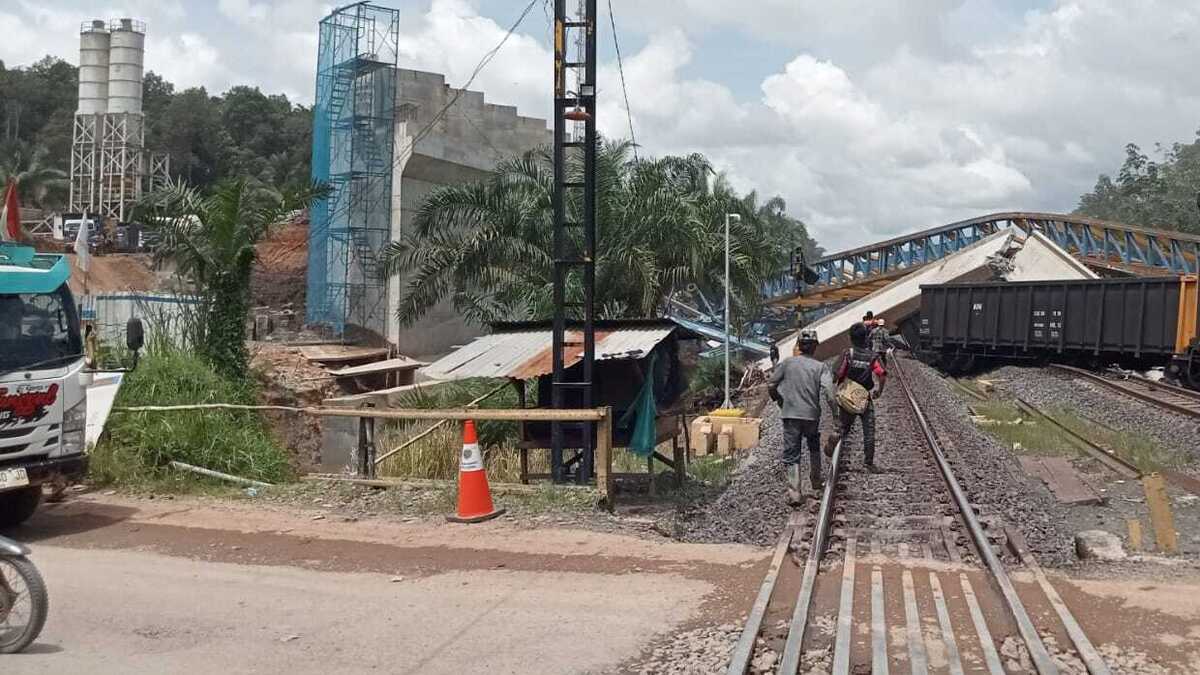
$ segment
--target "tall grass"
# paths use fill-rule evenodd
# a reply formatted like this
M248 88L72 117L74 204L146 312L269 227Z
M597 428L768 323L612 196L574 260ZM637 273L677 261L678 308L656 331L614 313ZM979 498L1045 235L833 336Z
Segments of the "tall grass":
M92 452L91 477L101 484L141 484L177 480L177 471L169 467L169 461L180 461L244 477L274 482L286 479L290 473L287 454L271 437L261 417L254 411L224 410L114 413L109 418L106 435ZM224 402L251 405L257 403L257 391L251 382L232 380L217 374L200 356L168 349L157 349L146 355L133 373L128 374L116 400L116 406L175 405Z
M380 475L392 477L442 479L457 478L462 441L462 423L448 422L381 463L378 468ZM476 426L490 480L501 482L517 482L520 477L519 452L517 448L518 426L516 422L478 421ZM461 407L500 386L503 381L487 379L472 379L417 388L402 395L395 405L406 408L429 409ZM436 423L428 421L386 423L378 432L378 454L383 454L415 437ZM514 387L506 386L479 404L479 408L516 408L519 402ZM530 471L534 473L548 472L548 462L544 452L530 452Z

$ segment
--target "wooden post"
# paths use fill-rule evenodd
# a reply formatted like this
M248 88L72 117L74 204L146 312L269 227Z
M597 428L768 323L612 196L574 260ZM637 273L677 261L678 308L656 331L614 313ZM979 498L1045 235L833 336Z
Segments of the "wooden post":
M654 465L655 458L653 451L647 458L647 471L649 479L648 490L648 495L652 497L656 496L656 489Z
M364 417L359 417L359 429L356 453L356 473L359 477L370 478L375 476L374 447L374 418Z
M529 449L521 446L518 450L519 454L520 470L520 482L523 484L529 484ZM524 380L514 379L512 382L518 397L518 408L523 409L526 407L526 384ZM518 438L520 442L524 442L526 438L524 421L518 421Z
M612 467L612 407L603 407L603 418L597 424L597 437L595 465L597 487L607 508L611 511L615 505L615 498Z
M682 488L684 482L686 470L686 452L679 442L678 429L676 434L672 436L672 445L675 474L675 484L676 488Z
M1177 538L1168 496L1166 491L1164 479L1159 473L1155 472L1143 477L1142 481L1157 545L1160 552L1171 554L1177 553L1178 548Z
M377 454L376 437L376 418L367 418L367 445L366 450L368 478L372 478L376 477L376 469L377 463L375 460Z
M1142 549L1142 533L1141 524L1139 520L1135 518L1129 518L1127 522L1130 550L1141 552Z
M690 428L686 413L681 413L680 416L683 426L684 446L684 454L686 459L690 460L692 457L692 445L690 437Z

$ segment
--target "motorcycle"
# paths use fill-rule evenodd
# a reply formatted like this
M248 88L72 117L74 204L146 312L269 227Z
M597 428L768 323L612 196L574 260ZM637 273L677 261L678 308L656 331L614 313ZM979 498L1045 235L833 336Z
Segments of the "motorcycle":
M44 580L28 556L30 552L28 548L0 535L0 654L20 652L30 645L39 635L46 621L48 609L48 596Z

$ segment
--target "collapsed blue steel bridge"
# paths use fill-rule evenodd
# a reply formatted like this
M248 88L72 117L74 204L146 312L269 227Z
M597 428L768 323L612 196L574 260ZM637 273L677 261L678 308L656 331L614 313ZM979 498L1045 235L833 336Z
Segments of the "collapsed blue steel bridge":
M1011 227L1028 233L1039 232L1090 266L1105 274L1146 276L1200 273L1200 235L1146 228L1070 215L1030 212L1004 212L961 221L869 245L825 256L807 265L807 269L794 265L788 274L767 285L764 291L769 303L809 308L857 299L926 264L942 259L1000 230Z

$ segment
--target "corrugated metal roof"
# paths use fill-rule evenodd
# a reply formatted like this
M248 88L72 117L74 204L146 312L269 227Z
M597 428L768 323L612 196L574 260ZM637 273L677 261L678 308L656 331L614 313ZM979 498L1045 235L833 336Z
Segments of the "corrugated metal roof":
M518 329L504 331L481 337L426 367L421 372L436 379L499 378L508 377L526 379L552 373L552 331L548 329ZM596 361L638 359L642 358L676 329L674 325L658 324L624 328L610 327L596 328ZM582 358L582 339L579 331L568 331L567 366L577 363Z

